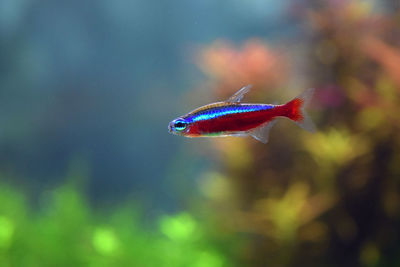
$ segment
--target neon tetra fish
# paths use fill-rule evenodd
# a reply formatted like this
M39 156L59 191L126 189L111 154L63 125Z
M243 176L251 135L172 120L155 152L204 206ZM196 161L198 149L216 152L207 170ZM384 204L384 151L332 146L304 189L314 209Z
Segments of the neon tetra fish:
M226 101L209 104L196 109L187 114L176 119L169 123L169 132L178 135L189 137L240 136L250 136L264 143L268 143L269 134L270 130L276 122L277 117L286 117L293 121L301 127L311 132L316 131L313 123L304 110L313 96L314 89L308 89L300 95L286 104L278 105L241 103L242 98L250 89L252 85L247 85L238 91Z

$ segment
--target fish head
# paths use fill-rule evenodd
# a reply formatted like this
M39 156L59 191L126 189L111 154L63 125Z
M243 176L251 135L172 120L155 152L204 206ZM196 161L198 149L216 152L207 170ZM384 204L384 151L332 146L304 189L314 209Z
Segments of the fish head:
M188 134L190 130L191 122L187 119L183 117L178 117L180 118L175 119L169 123L168 128L169 132L176 135L186 135Z

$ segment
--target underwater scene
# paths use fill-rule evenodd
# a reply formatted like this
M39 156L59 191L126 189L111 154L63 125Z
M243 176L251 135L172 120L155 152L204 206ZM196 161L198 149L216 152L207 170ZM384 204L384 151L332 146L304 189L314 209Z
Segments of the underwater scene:
M140 267L327 266L400 266L400 2L396 0L224 0L220 1L104 0L0 0L0 266L136 266Z

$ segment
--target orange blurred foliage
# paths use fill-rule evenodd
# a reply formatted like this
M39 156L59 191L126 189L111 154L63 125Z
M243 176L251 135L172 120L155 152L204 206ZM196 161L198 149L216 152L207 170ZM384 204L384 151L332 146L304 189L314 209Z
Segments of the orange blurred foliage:
M217 94L221 96L231 95L233 88L238 90L238 86L252 84L256 87L265 87L270 88L275 87L284 81L287 71L285 57L272 49L260 40L256 39L252 39L245 42L241 49L236 48L230 42L219 40L199 52L197 59L197 63L203 72L215 80L217 88Z
M365 53L374 60L380 64L389 75L391 79L395 82L400 91L400 49L393 46L387 44L381 40L376 37L371 36L364 39L363 42L362 48Z

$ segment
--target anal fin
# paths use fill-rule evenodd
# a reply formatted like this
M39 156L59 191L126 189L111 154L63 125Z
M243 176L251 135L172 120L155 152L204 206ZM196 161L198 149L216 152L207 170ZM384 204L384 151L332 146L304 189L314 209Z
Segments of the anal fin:
M277 120L273 120L265 124L264 124L250 131L249 134L250 135L257 140L265 144L266 143L268 142L270 130L275 125L276 121Z

